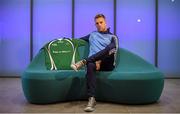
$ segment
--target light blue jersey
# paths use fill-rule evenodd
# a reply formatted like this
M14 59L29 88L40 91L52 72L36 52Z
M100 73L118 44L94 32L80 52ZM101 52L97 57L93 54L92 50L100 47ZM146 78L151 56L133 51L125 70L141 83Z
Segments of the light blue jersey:
M89 51L89 57L94 54L95 54L100 51L104 49L105 49L106 46L110 44L112 39L113 35L109 34L102 34L96 31L95 31L91 33L89 37L90 51L89 49L90 53Z

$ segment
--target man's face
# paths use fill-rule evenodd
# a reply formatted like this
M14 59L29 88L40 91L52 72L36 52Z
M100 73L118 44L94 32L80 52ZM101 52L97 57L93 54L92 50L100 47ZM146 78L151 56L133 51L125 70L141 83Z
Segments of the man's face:
M95 19L95 23L96 27L99 32L103 32L107 30L106 22L104 18L100 17Z

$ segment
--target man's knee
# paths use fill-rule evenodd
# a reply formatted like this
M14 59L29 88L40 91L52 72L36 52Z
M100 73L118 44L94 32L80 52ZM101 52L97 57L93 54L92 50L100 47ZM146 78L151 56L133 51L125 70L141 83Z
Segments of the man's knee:
M87 65L87 70L91 69L94 70L95 70L96 66L94 62L88 62Z

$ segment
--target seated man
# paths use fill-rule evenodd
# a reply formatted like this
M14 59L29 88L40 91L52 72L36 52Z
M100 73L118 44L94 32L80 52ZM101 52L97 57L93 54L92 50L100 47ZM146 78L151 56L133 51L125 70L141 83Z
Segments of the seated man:
M95 71L101 70L102 71L111 71L113 70L115 66L116 52L118 48L118 40L116 36L111 33L107 27L106 23L106 19L104 15L102 14L97 14L94 19L97 30L84 37L80 38L88 42L89 42L90 49L89 47L89 53L88 58L82 60L76 63L71 65L72 68L76 71L77 71L82 67L85 65L87 66L87 71L86 75L87 81L87 93L89 100L87 107L84 110L88 112L94 111L95 103L96 105L95 97L96 79L95 75Z

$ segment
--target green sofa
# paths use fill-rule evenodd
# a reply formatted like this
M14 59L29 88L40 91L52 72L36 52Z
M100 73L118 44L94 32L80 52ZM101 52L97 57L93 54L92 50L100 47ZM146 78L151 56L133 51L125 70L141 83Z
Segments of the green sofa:
M123 48L119 48L117 55L117 61L116 68L112 71L96 71L97 80L96 97L97 101L103 101L119 103L134 104L143 104L152 103L158 101L161 95L164 85L164 76L162 72L161 72L151 64L146 61L140 57L134 54ZM66 101L78 100L82 100L86 99L86 78L85 76L86 72L84 68L78 72L71 70L66 70L52 71L46 70L45 63L44 50L40 50L39 52L32 61L27 68L23 73L21 78L22 80L22 86L24 94L28 102L36 104L43 104L59 102ZM88 50L87 46L79 47L80 57L82 58L88 55Z

